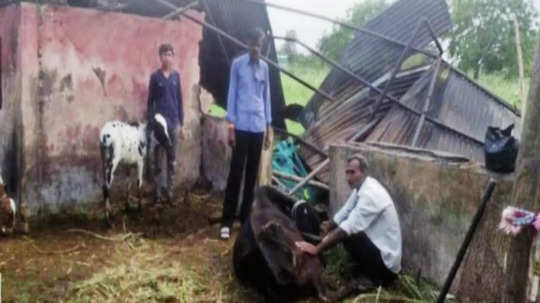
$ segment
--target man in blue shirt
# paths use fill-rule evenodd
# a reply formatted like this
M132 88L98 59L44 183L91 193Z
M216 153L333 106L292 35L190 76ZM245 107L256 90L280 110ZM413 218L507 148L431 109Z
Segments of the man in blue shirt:
M168 133L171 140L171 145L165 144L158 144L154 149L154 167L155 197L157 203L161 200L161 192L165 189L168 203L172 203L172 195L176 164L175 159L178 142L179 129L183 126L183 116L182 95L180 77L179 73L172 68L172 59L174 55L174 50L171 44L162 44L159 48L159 55L161 63L161 67L151 75L149 85L147 117L148 121L153 118L155 114L160 113L165 119L167 123ZM167 171L166 186L161 185L163 184L161 175L163 163L163 153L166 154Z
M264 38L264 32L258 28L249 32L246 41L249 47L249 52L234 59L231 66L228 94L226 119L229 127L229 143L233 150L230 170L225 195L220 235L221 239L228 239L230 235L230 230L235 216L242 178L245 170L245 179L243 197L240 218L242 222L246 219L250 211L258 170L261 151L266 132L271 132L271 122L270 87L268 65L259 58ZM265 148L269 147L269 136L266 135Z

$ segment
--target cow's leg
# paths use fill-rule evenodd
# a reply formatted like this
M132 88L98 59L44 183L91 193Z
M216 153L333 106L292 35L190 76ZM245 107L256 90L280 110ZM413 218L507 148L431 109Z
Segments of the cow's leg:
M105 184L103 185L104 205L104 210L105 220L108 225L110 225L111 224L110 217L111 208L109 194L109 188L107 184Z
M110 159L105 159L104 157L103 163L104 183L102 188L104 201L103 200L104 206L104 214L106 223L110 225L110 217L109 219L111 209L110 208L109 194L110 183L112 178L111 177L112 163ZM102 156L106 154L102 152Z
M124 201L124 212L127 213L129 212L129 204L131 185L131 180L130 175L132 167L127 167L127 176L126 193L126 197Z
M110 216L112 209L110 202L110 188L114 177L114 173L119 163L119 160L113 159L108 161L105 164L106 168L105 169L106 181L103 188L104 193L105 211L105 217L107 224L111 225Z
M137 186L138 206L138 211L141 212L142 210L142 189L143 181L144 163L144 159L142 158L138 161L137 168Z

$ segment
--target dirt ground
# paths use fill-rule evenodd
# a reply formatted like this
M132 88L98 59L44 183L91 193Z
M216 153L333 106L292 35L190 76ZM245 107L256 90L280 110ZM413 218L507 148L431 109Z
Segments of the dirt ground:
M257 296L237 283L232 276L231 249L234 241L223 242L217 239L217 226L210 226L207 215L219 211L219 196L198 191L189 194L188 202L181 198L171 206L164 205L152 206L145 200L143 212L130 211L125 215L121 209L117 210L112 228L107 228L98 217L99 209L70 217L54 217L45 222L34 222L28 235L14 235L8 238L0 238L0 272L2 276L2 302L217 302L260 301Z
M208 216L220 212L221 196L201 190L195 190L180 198L172 206L156 205L145 199L142 213L131 211L124 213L121 205L117 205L113 228L107 228L100 219L101 209L64 217L52 217L46 222L33 222L29 235L16 234L7 238L0 238L0 272L2 276L2 302L256 302L262 302L262 298L252 290L241 285L234 277L232 266L232 248L238 227L233 228L233 239L226 241L217 240L218 225L209 225ZM400 286L396 293L383 291L383 295L374 293L362 295L344 302L352 302L384 302L427 302L422 300L400 300L407 287ZM309 298L301 302L319 302Z

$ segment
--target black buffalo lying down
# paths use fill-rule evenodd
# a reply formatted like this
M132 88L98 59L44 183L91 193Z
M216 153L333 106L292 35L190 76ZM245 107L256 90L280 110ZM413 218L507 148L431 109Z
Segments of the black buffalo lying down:
M296 247L295 242L303 240L302 234L307 233L319 235L319 219L312 213L310 208L304 208L298 211L295 201L269 186L257 188L249 220L244 223L235 243L233 260L235 272L240 281L255 287L263 294L267 302L287 302L301 297L316 294L322 301L329 301L331 296L321 281L322 269L320 259L302 252ZM296 217L296 223L290 216Z

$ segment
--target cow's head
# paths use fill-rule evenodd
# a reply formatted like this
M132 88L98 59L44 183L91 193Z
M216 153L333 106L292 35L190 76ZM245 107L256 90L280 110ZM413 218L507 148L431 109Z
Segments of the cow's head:
M0 234L8 234L12 232L14 228L15 222L16 208L16 204L14 200L8 197L5 186L5 183L0 175Z
M168 126L166 120L162 115L158 113L159 114L155 114L151 121L149 121L149 125L147 126L151 129L150 130L154 135L154 136L161 145L166 146L171 146L172 144L168 131Z

